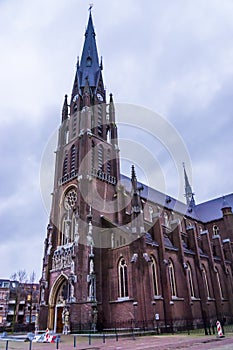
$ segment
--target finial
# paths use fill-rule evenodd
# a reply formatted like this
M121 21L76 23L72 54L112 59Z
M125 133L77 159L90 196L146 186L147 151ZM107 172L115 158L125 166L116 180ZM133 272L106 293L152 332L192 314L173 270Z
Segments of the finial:
M77 60L76 67L79 68L79 56L77 56Z
M93 7L93 3L90 3L89 5L89 9L88 9L90 12L90 14Z

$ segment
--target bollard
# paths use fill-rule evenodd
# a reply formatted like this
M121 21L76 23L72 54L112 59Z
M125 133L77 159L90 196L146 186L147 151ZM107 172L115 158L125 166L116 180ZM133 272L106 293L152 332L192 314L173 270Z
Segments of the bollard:
M218 320L216 323L218 335L217 337L222 338L224 337L222 330L221 324Z
M32 340L30 340L29 343L29 350L32 350Z
M103 343L105 343L105 333L103 333Z
M6 349L4 350L8 350L8 339L6 342Z
M89 340L89 345L91 345L91 334L89 332L89 338L88 336Z
M59 335L55 338L56 348L57 349L59 349L60 336Z
M118 334L116 330L116 341L118 341Z
M76 348L76 336L74 334L74 348Z

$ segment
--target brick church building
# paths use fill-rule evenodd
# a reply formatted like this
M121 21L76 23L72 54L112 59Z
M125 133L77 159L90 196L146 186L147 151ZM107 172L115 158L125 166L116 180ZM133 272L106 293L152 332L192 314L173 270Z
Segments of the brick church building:
M52 207L44 245L43 268L40 284L40 312L39 319L40 329L48 328L57 332L85 329L102 329L116 327L152 327L159 324L160 329L170 326L182 325L196 326L220 319L230 322L233 318L233 279L232 275L233 253L233 194L196 205L185 167L184 172L186 204L166 195L137 182L136 171L133 164L128 182L131 186L124 186L121 180L126 178L120 173L120 167L117 128L113 96L106 96L102 72L103 67L98 55L91 11L90 13L81 58L78 62L71 97L65 96L56 152L56 158Z

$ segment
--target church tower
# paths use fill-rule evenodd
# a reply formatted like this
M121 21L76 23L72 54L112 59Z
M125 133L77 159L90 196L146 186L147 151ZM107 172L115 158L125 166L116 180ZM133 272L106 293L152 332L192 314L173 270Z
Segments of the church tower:
M101 285L101 276L99 272L102 257L101 246L102 242L101 234L102 218L112 221L117 222L118 218L118 211L116 199L116 187L119 180L119 151L117 139L117 128L115 122L115 112L112 94L107 98L102 75L103 67L102 58L99 60L91 11L90 11L81 58L77 63L72 92L70 100L66 94L63 105L56 153L55 176L51 213L44 246L43 271L41 281L40 320L40 327L52 329L57 332L68 331L70 323L90 324L91 321L95 327L97 316L98 290L97 285ZM67 323L63 323L66 316ZM106 238L110 243L111 238Z

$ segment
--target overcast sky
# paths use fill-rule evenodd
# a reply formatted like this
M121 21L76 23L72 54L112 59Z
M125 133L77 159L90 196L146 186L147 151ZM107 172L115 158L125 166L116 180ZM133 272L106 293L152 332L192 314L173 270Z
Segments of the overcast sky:
M233 128L232 118L233 106L233 0L111 0L99 0L94 2L93 17L99 54L103 56L104 69L103 73L107 91L113 93L115 102L128 103L145 107L163 116L167 122L172 124L186 146L191 161L192 183L197 203L232 192L233 184L232 170ZM20 268L30 273L34 270L38 279L40 278L44 239L49 215L41 198L40 179L41 160L52 135L60 123L61 111L64 95L71 93L77 57L81 53L88 16L89 1L83 0L0 0L0 84L1 94L0 117L1 186L0 193L1 254L0 278L7 278ZM173 175L170 171L171 183L166 186L173 196Z

